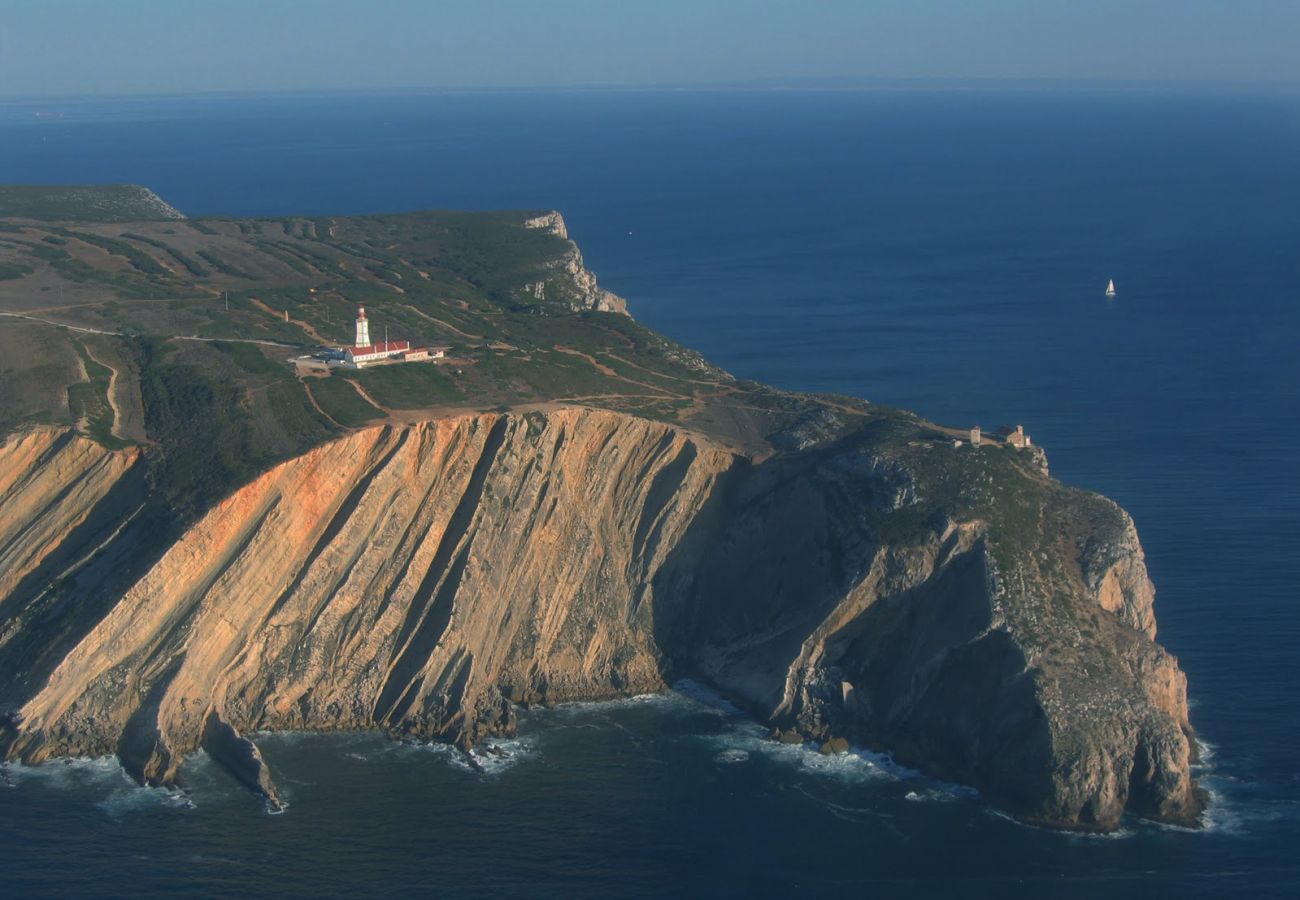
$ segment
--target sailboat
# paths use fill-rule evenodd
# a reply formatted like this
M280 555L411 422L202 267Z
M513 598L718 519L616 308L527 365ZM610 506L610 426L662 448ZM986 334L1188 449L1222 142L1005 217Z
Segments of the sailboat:
M1116 296L1116 291L1113 279L1108 280L1108 284L1105 292L1105 296L1112 297Z

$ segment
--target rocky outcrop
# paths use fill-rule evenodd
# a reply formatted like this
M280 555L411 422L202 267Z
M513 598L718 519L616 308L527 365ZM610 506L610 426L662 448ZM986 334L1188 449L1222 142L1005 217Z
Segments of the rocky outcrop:
M42 566L85 520L139 458L137 449L113 453L96 443L64 429L44 428L9 437L0 447L0 567L0 598L12 598L19 584ZM6 635L0 630L0 648Z
M137 448L113 452L66 429L42 428L6 437L0 444L0 712L31 691L119 594L124 576L130 572L131 536L144 528L144 469ZM76 580L93 587L80 593L70 589Z
M212 710L238 730L382 727L402 734L449 738L466 745L512 724L510 702L610 696L663 686L644 588L732 458L661 425L578 410L548 417L475 416L394 430L374 429L328 445L267 473L207 514L137 582L19 710L22 726L10 753L35 762L55 755L118 752L136 776L151 782L172 782L183 757L197 747Z
M1163 821L1195 823L1203 802L1191 778L1185 679L1150 634L1152 593L1131 521L1109 501L1052 483L1032 458L1004 448L958 449L906 416L870 421L846 437L804 443L759 462L672 426L609 412L572 408L547 413L483 414L358 432L272 469L205 514L125 588L36 681L0 686L9 717L4 754L33 764L58 755L116 753L141 781L172 784L184 757L203 745L247 784L277 803L266 768L246 734L260 730L381 728L400 736L452 740L463 746L514 727L514 705L650 691L683 674L705 679L790 739L816 738L832 753L847 739L895 752L901 761L980 788L995 802L1028 820L1072 828L1110 830L1126 810ZM130 471L136 460L101 450L86 463ZM81 477L70 467L57 477L74 484Z
M554 275L544 280L525 285L525 293L530 299L562 303L573 311L592 310L627 314L626 301L617 295L599 287L595 274L586 268L582 255L577 245L569 239L566 223L559 212L553 211L524 220L525 228L540 229L563 239L568 243L567 250L548 265Z
M271 778L269 770L259 750L253 742L223 720L214 710L208 715L201 737L201 745L208 755L241 783L263 798L270 812L281 812L286 805L280 796Z
M570 240L566 224L561 214L557 211L551 211L540 215L529 218L524 221L524 226L528 228L543 230L565 240Z
M1081 550L1081 568L1088 594L1102 607L1153 639L1157 636L1154 603L1155 591L1146 572L1144 554L1131 516L1114 504L1104 500L1111 507L1108 511L1117 521L1111 528L1089 537Z

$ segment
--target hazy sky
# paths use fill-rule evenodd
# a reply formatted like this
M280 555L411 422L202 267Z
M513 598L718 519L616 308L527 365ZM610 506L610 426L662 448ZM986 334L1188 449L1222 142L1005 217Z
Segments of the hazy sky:
M444 0L0 0L0 96L405 87L427 88L600 85L653 85L818 77L1098 78L1128 80L1300 81L1300 0Z

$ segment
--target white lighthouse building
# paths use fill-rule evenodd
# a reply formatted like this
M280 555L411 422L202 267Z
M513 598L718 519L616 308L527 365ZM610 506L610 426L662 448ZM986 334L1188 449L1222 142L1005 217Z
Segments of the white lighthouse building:
M410 362L445 358L447 347L412 346L409 340L375 342L371 340L368 321L364 307L359 307L355 325L355 340L353 345L324 349L311 357L299 357L294 365L310 366L312 360L324 363L327 367L332 366L359 369L372 364Z
M388 341L372 342L369 333L369 323L365 313L364 307L360 307L356 321L355 341L354 346L343 348L343 364L350 367L359 368L372 363L394 359L405 359L411 352L410 341Z
M369 347L371 343L370 341L368 323L366 316L364 307L359 307L358 314L356 321L356 335L354 344L356 348Z

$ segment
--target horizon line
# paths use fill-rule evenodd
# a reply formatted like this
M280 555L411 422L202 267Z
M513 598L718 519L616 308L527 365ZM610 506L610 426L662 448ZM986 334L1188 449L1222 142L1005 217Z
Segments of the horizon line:
M1300 90L1300 80L1135 79L1098 76L1044 76L1022 77L980 76L814 76L806 77L770 77L731 81L644 83L601 83L538 85L456 86L404 85L354 87L334 86L269 88L211 88L177 91L97 91L84 93L0 94L0 103L24 103L101 100L201 99L306 96L559 93L724 92L778 93L785 92L867 92L875 90L916 90L997 88L1134 91L1151 90L1217 90L1238 91L1261 90L1277 91Z

